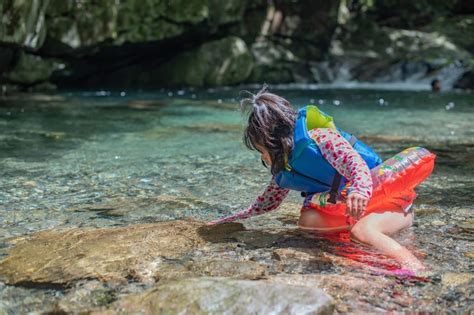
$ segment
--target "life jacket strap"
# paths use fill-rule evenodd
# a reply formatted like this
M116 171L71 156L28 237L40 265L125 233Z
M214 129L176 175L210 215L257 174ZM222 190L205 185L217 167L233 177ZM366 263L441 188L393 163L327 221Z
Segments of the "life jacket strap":
M339 193L338 192L342 177L340 173L336 171L336 173L334 177L330 193L329 192L329 197L328 202L335 204ZM352 134L350 140L349 138L349 142L352 146L356 145L354 144L359 140L354 136Z

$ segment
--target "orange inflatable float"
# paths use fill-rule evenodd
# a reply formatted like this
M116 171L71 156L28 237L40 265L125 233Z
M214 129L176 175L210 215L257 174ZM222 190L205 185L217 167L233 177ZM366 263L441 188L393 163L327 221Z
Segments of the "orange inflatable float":
M362 216L365 216L371 213L380 213L389 211L404 212L412 203L416 196L414 188L426 179L432 172L434 165L435 155L424 148L418 147L412 147L404 150L371 170L371 174L373 182L373 194ZM315 228L312 230L318 230L331 231L345 229L354 223L353 219L346 216L346 205L344 201L333 204L328 204L324 207L311 203L301 211L316 210L327 225L327 228ZM347 225L341 226L341 217L346 217ZM350 184L349 182L347 186L342 192L343 198L346 191ZM299 226L304 229L313 229L311 228Z

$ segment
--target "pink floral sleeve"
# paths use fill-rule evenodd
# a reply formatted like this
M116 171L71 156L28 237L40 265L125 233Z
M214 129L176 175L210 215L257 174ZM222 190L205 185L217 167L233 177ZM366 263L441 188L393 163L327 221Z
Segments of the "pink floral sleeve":
M287 195L290 190L281 188L276 184L274 177L272 177L271 181L263 193L256 200L251 206L230 216L215 220L208 223L209 224L217 224L221 223L230 222L239 219L244 219L248 218L252 216L263 214L273 210L277 209L278 207Z
M352 183L351 187L347 190L349 195L352 192L356 192L368 198L370 198L372 194L372 179L367 164L357 152L345 138L341 136L337 130L326 128L318 128L310 131L310 136L317 144L321 151L323 156L338 172Z

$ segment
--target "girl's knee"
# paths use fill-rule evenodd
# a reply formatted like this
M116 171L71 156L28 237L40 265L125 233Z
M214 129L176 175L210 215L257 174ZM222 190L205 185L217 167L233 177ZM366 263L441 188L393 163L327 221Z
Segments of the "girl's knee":
M351 230L351 234L357 239L363 241L360 239L366 239L379 233L389 236L394 234L405 228L410 227L413 222L413 215L411 214L406 215L401 213L386 212L382 213L373 213L363 218L355 224Z
M366 224L358 223L357 224L353 226L350 232L350 236L353 240L364 243L370 243L372 239L377 232L372 228Z

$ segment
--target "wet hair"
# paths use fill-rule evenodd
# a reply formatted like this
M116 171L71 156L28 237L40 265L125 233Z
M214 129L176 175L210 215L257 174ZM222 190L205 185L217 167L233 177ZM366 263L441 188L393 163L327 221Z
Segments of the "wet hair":
M272 164L271 171L274 175L281 171L285 168L287 161L287 157L293 148L294 143L293 138L293 132L297 114L289 102L285 99L275 94L268 92L268 88L265 84L262 89L256 94L248 93L249 97L241 100L240 105L241 109L244 114L248 114L248 123L244 131L243 141L247 148L259 151L257 146L261 146L267 150L270 156Z

